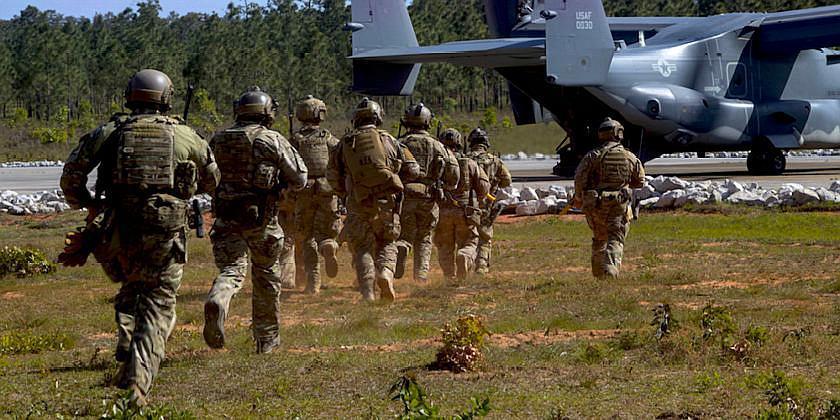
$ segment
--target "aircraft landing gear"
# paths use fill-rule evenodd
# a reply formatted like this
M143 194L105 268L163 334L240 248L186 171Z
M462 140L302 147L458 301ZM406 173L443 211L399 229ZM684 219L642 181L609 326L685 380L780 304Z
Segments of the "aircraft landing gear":
M782 151L770 145L761 145L753 149L749 154L747 160L747 167L750 174L757 175L778 175L784 172L786 165L786 157Z
M570 145L565 144L565 140L556 150L560 159L555 165L552 170L553 175L565 178L574 178L577 166L579 162L580 158Z

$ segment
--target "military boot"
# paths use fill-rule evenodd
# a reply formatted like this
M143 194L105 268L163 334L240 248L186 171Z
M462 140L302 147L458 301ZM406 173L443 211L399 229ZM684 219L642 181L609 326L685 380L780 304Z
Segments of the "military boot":
M462 254L458 254L456 257L456 278L459 280L464 280L466 279L471 268L469 262L468 258Z
M407 265L407 258L410 250L410 246L404 241L400 240L401 241L397 241L397 258L395 271L393 277L397 279L401 279L404 275Z
M385 300L391 301L395 300L396 294L393 285L393 279L394 275L391 271L387 269L383 269L377 273L377 284L380 289L380 299Z
M146 395L136 384L132 384L129 388L129 399L130 405L137 408L141 408L147 405Z
M272 353L275 348L279 346L279 339L262 340L258 339L256 342L256 352L259 354L265 354Z
M375 301L374 283L373 279L362 279L359 288L364 301L371 302Z
M215 349L223 348L225 344L225 335L224 328L225 314L221 304L212 300L208 300L205 304L204 308L205 322L203 332L204 339L208 346Z
M338 266L337 255L338 245L336 241L332 240L324 240L319 245L319 250L325 261L325 267L326 275L330 278L335 278L338 273Z

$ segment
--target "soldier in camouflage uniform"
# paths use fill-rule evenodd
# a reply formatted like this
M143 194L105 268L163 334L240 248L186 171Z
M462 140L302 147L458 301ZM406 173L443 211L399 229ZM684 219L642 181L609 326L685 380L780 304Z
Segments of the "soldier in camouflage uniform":
M371 301L375 300L374 283L379 286L382 300L395 300L393 283L397 254L396 241L400 234L400 210L402 202L403 184L417 178L420 174L419 166L408 149L403 146L386 131L378 129L382 122L383 113L377 102L364 98L354 111L353 122L354 130L343 137L331 157L327 173L328 181L339 196L345 198L348 214L341 236L349 243L360 291L364 300Z
M445 277L449 279L455 278L463 281L474 268L479 238L478 229L481 214L478 205L478 197L484 197L489 193L490 183L487 176L477 163L463 154L464 147L461 134L456 129L446 129L441 137L441 141L456 157L460 172L458 184L454 190L445 194L445 198L440 205L440 221L435 231L434 240L439 252L439 261Z
M420 167L421 176L417 179L405 184L405 200L401 215L401 235L398 244L398 259L395 277L400 279L404 273L408 253L414 248L414 277L416 281L423 282L427 281L429 272L432 248L432 234L438 222L439 216L438 202L442 201L444 192L452 189L458 184L459 166L454 156L436 139L427 131L430 127L433 116L431 110L421 103L409 107L405 112L402 123L408 130L405 136L399 139L400 143L410 150Z
M278 222L283 230L285 235L284 242L278 257L279 271L281 278L281 287L287 289L296 289L297 285L303 283L306 277L303 265L301 249L297 235L297 229L295 225L295 209L296 203L294 191L285 190L282 194L278 206Z
M295 112L297 118L303 125L291 139L291 143L298 151L307 165L309 177L305 189L295 194L295 214L294 219L304 264L306 276L306 293L315 294L319 293L322 285L319 260L324 259L327 277L336 277L338 270L337 256L338 244L336 239L341 228L338 198L326 178L326 173L330 155L335 149L339 141L326 129L319 126L325 120L327 109L324 102L310 95L297 104Z
M306 183L307 169L299 155L283 136L268 128L273 124L275 103L269 95L255 88L241 96L235 105L236 122L234 126L215 135L211 141L211 146L217 158L222 178L213 201L216 219L211 236L215 261L220 273L214 282L205 305L205 322L203 334L208 346L221 349L225 343L224 323L228 313L231 299L242 287L250 257L253 288L253 333L257 353L269 353L279 344L281 275L279 271L278 257L284 244L284 233L277 219L277 204L283 189L301 189Z
M93 252L110 279L122 285L114 300L118 335L115 358L123 364L115 380L117 386L131 389L131 399L138 405L143 405L164 357L165 344L175 325L176 315L176 297L186 260L188 199L196 193L212 193L219 181L219 173L212 153L206 142L180 119L167 116L174 91L170 79L163 72L148 69L137 72L131 79L125 92L126 106L132 111L130 115L120 114L82 138L65 163L60 183L69 204L74 208L86 207L90 213L89 222L96 217L103 229L103 236ZM88 175L98 165L96 196L92 198L86 187Z
M629 229L630 213L630 202L632 195L632 188L640 188L644 186L645 175L642 164L634 154L623 147L624 129L620 123L609 118L599 127L598 134L601 146L590 152L582 159L576 171L573 205L583 210L586 216L586 220L593 232L591 264L593 275L597 278L609 277L614 278L619 275L623 253L624 242Z
M490 196L495 195L497 190L511 185L512 179L509 170L499 158L489 152L490 145L488 133L481 128L477 128L469 134L469 156L484 170L490 181ZM495 200L488 197L481 197L482 220L479 229L479 236L478 255L476 261L476 272L480 274L487 273L491 262L491 258L493 231L492 221L490 217L490 212Z

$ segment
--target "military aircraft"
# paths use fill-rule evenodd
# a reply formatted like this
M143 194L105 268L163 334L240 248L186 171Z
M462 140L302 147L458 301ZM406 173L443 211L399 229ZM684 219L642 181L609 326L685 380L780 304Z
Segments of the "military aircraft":
M785 150L840 147L840 51L828 47L840 45L840 5L777 13L741 13L702 17L607 17L600 0L515 0L485 0L487 21L495 38L419 47L404 0L352 0L352 20L345 28L352 32L353 90L373 95L411 95L422 63L441 62L494 69L509 81L514 114L518 124L536 123L553 117L569 135L557 148L561 158L553 172L568 176L595 141L594 129L609 115L626 125L626 143L644 162L671 152L750 151L746 166L754 174L781 174L786 168Z

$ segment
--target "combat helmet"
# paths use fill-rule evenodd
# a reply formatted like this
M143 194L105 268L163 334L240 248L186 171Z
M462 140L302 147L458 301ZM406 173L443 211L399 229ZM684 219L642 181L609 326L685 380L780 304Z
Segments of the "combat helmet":
M262 120L266 126L271 125L274 121L275 115L276 103L272 97L256 86L251 88L240 96L240 98L234 102L234 115L237 120L247 119L248 120Z
M621 142L624 138L624 126L619 122L610 118L606 118L601 124L598 129L598 138L602 141L612 141Z
M326 119L327 107L323 101L312 96L313 95L308 95L296 105L295 111L295 115L298 120L304 123L318 124Z
M160 71L152 69L143 69L134 74L129 81L124 93L127 108L134 110L144 108L150 105L162 112L168 112L171 108L171 104L174 93L174 88L170 78L164 73Z
M485 130L480 127L478 127L471 132L468 137L469 146L471 147L475 145L483 145L488 148L490 147L489 135Z
M461 133L457 130L453 128L447 128L441 135L440 140L443 145L448 148L452 150L461 151L463 150L463 139Z
M381 107L377 102L365 97L357 106L354 111L352 120L353 124L356 128L366 125L372 124L376 126L380 126L383 120L384 114Z
M431 125L433 117L434 117L432 111L421 102L415 105L411 105L405 110L402 122L405 127L417 129L428 129Z

